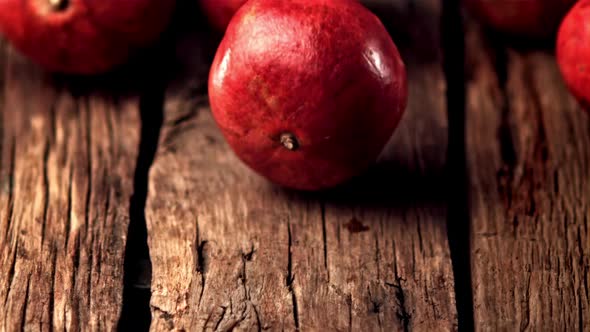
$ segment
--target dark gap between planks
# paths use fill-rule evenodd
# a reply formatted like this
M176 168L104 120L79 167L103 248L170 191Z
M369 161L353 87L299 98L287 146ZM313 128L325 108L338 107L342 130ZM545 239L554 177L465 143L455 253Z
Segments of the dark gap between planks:
M166 86L165 68L161 64L166 62L169 55L167 49L171 49L169 32L167 32L161 44L156 49L152 50L155 54L145 64L151 68L145 70L151 74L144 78L145 82L140 94L139 107L141 127L141 132L139 149L134 177L134 190L130 202L130 220L125 251L124 271L123 306L118 326L119 331L149 331L152 319L150 306L152 265L149 251L147 225L145 214L145 209L148 193L149 173L157 151L164 115L164 106Z
M447 164L448 178L450 182L447 187L450 190L447 221L447 233L453 268L455 294L458 318L458 331L474 331L474 322L473 294L470 256L471 252L470 243L470 221L467 170L465 132L466 118L466 88L464 68L465 58L465 38L460 0L443 0L442 29L443 66L447 85L448 138Z
M141 124L142 123L140 146L134 179L134 191L130 204L130 221L125 252L124 273L123 307L119 324L119 330L124 331L129 330L148 331L151 323L151 312L149 303L151 298L151 262L149 253L148 236L145 215L145 207L147 196L149 171L156 153L163 116L164 90L156 83L155 86L147 88L142 94L140 101Z
M176 10L170 26L155 47L146 51L148 55L144 62L145 70L144 85L141 90L139 106L141 126L141 133L139 150L134 177L134 190L130 205L130 220L125 251L124 272L123 306L117 329L121 331L149 331L152 319L150 303L151 297L151 288L152 266L149 249L147 225L145 211L149 187L149 172L153 164L158 149L160 135L164 119L164 106L167 85L171 79L171 66L175 65L174 56L175 45L180 30L190 21L195 19L193 14L201 12L194 7L196 2L185 0L178 0ZM196 20L205 21L201 16Z

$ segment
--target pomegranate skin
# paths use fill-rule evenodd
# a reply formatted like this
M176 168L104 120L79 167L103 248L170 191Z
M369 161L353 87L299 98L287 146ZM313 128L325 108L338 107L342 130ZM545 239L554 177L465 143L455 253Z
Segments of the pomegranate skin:
M559 68L568 88L581 104L586 111L590 111L590 0L581 0L572 8L563 21L559 29L556 50L556 55Z
M100 0L61 0L62 7L52 7L53 0L0 0L0 32L22 53L49 71L71 74L98 74L106 72L125 62L131 53L157 39L168 23L175 7L175 0Z
M247 0L200 0L201 7L205 13L208 18L210 23L217 29L220 31L224 31L228 25L230 21L233 16L237 11Z
M553 37L558 28L560 22L569 9L577 0L465 0L465 5L468 10L485 25L504 34L536 39L544 39Z
M354 0L250 0L237 12L230 24L216 54L209 78L209 97L214 118L232 149L244 163L271 181L282 186L302 190L320 190L338 185L361 173L375 161L396 128L406 107L408 91L405 66L394 43L378 18Z

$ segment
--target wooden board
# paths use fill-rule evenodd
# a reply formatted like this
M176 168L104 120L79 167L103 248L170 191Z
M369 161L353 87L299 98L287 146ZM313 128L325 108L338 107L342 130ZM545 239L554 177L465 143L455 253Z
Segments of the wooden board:
M239 162L225 143L212 118L206 104L207 53L197 31L180 46L178 63L185 67L179 71L188 74L168 90L162 131L157 155L151 171L146 214L153 274L151 303L153 317L152 330L290 330L457 330L457 316L453 289L454 285L446 229L445 161L447 134L445 88L439 39L440 5L439 1L402 2L380 9L408 64L411 97L409 107L401 125L377 165L367 174L340 190L315 194L303 194L279 189L253 173ZM200 56L194 52L200 49L204 54ZM187 45L199 45L188 50Z
M470 71L467 87L467 142L472 228L471 232L475 319L477 330L590 331L590 299L589 295L590 235L589 230L590 204L590 117L582 112L564 86L553 57L548 51L534 50L518 50L502 45L492 45L475 25L470 23L467 32L467 67Z
M118 321L122 302L124 249L129 219L129 203L133 188L133 177L139 141L139 116L135 98L116 97L106 92L99 92L89 80L50 77L0 43L0 331L35 330L114 330Z

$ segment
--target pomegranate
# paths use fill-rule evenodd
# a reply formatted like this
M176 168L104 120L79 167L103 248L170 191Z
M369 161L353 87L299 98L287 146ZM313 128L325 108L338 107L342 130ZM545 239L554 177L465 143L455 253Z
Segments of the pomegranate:
M569 89L586 110L590 111L590 0L581 0L572 8L563 21L559 29L556 50L557 61L561 72Z
M485 25L500 32L505 34L537 39L544 39L554 36L561 20L568 10L577 0L465 0L465 4L468 10Z
M230 21L233 16L237 11L247 0L201 0L201 6L206 15L209 19L210 23L217 29L221 31L225 30Z
M214 118L232 149L245 164L274 183L291 188L303 190L319 190L335 186L361 173L375 161L396 128L406 107L408 90L405 67L396 46L378 18L355 0L249 0L234 16L218 49L209 75L209 97Z
M28 0L0 0L0 31L17 49L49 71L73 74L96 74L106 72L126 61L133 51L145 46L157 39L169 21L175 6L174 0Z

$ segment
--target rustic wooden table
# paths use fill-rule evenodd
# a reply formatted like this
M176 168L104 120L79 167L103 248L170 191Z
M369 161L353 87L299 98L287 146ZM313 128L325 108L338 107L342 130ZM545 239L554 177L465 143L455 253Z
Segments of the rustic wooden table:
M562 83L551 51L537 48L518 49L493 39L471 20L461 20L457 1L422 0L395 3L377 9L402 52L409 72L410 102L402 123L379 161L368 173L337 190L312 194L290 192L271 185L244 167L226 146L207 109L206 78L216 39L197 25L179 19L161 44L118 72L99 78L71 78L46 75L0 41L0 331L103 330L219 330L440 331L471 330L590 331L590 219L590 117L581 111Z

